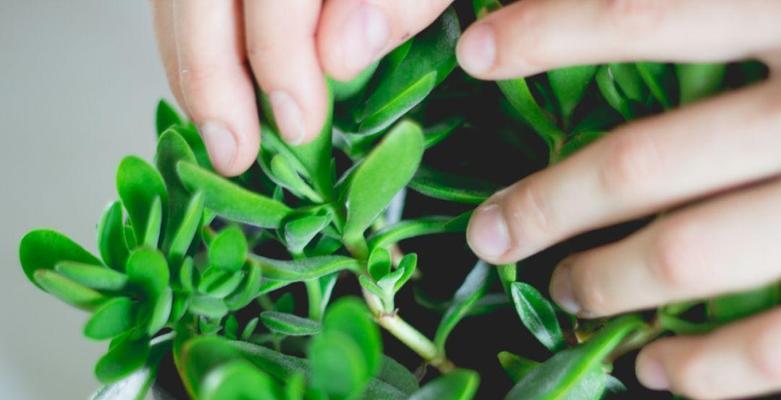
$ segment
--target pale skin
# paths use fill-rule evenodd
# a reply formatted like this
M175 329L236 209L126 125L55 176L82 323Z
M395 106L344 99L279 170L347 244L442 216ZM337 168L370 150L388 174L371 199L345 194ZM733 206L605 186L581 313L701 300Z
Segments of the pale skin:
M774 74L781 66L781 0L523 0L507 6L466 29L456 51L462 68L477 78L491 80L530 75L569 65L646 60L673 62L724 62L755 58L770 66L770 80L673 111L623 126L578 153L495 194L475 211L466 234L471 247L483 259L498 264L518 261L578 233L665 211L664 216L623 240L571 256L554 269L550 295L562 308L585 318L600 317L764 286L781 280L781 171L781 80ZM291 144L307 143L318 133L326 114L325 74L345 81L429 24L450 4L450 0L244 0L153 0L153 8L162 57L174 97L201 129L215 168L225 175L236 175L247 169L257 157L259 124L253 77L270 98L282 136ZM648 388L669 390L693 398L712 399L744 397L781 391L781 308L737 322L707 335L661 339L645 347L637 358L636 373Z

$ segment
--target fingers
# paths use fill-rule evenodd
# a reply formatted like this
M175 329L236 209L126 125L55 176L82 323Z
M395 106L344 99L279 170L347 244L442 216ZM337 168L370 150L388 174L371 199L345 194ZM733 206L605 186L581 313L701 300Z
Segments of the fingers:
M178 68L178 82L185 109L197 125L207 147L212 163L217 171L225 175L239 175L255 161L259 146L259 125L253 83L245 59L240 19L240 8L236 1L182 0L173 0L174 21Z
M244 7L248 56L257 80L264 92L268 94L278 128L286 141L295 145L310 141L319 133L326 118L327 108L327 90L317 57L314 39L320 8L320 0L286 1L270 1L244 0Z
M328 74L338 80L348 80L356 75L363 69L418 32L422 30L437 18L453 0L330 0L325 3L317 36L320 57L323 67Z
M482 79L503 79L521 75L529 75L562 66L636 60L682 61L695 62L732 60L756 56L781 45L781 2L769 0L686 0L680 1L644 0L525 0L516 2L486 17L469 27L460 40L457 51L460 64L469 73Z
M516 261L573 235L651 213L685 201L750 182L767 178L781 172L781 160L776 156L781 149L781 136L775 134L781 126L781 103L777 97L778 84L767 83L624 126L596 143L560 163L533 175L494 195L475 212L466 233L471 247L481 258L496 264Z
M179 82L179 69L178 58L176 48L174 27L173 0L156 0L151 2L156 37L160 54L171 91L179 104L183 106L184 103Z
M637 358L636 370L639 380L647 387L658 390L669 390L687 397L699 399L719 399L752 397L781 390L781 308L747 319L702 337L676 337L659 340L643 349Z
M551 282L551 297L567 311L586 317L605 316L679 301L696 299L756 288L781 279L781 248L777 241L781 234L781 210L777 207L781 195L781 181L776 180L675 212L655 222L624 240L572 256L555 269Z

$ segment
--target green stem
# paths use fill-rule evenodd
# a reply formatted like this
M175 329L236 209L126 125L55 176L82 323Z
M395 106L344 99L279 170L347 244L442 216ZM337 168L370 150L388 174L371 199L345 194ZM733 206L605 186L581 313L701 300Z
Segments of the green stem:
M319 279L314 279L305 281L308 299L308 310L310 319L317 321L321 320L322 316L322 311L321 307L322 303L322 292L320 283Z

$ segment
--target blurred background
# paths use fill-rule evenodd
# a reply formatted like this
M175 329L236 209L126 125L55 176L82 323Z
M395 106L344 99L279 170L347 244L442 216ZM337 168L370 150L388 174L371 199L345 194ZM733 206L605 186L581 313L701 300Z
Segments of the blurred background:
M154 108L159 97L171 98L158 60L148 1L88 0L73 1L51 0L0 0L0 183L0 209L2 213L0 235L0 399L86 399L98 385L92 373L93 364L108 344L88 341L80 335L87 315L69 307L38 290L25 278L18 261L18 241L25 232L35 227L50 227L65 233L91 251L95 251L95 227L103 208L114 198L114 170L123 156L132 153L151 160L154 147Z

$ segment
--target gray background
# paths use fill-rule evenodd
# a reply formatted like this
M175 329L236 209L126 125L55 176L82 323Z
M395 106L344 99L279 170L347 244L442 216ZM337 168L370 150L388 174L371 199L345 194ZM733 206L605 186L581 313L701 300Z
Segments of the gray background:
M119 161L125 154L136 154L151 160L154 143L153 111L158 98L169 95L155 48L148 2L137 0L0 0L0 202L0 370L0 399L86 399L97 386L92 373L93 364L108 344L83 339L80 331L88 315L64 305L35 288L24 276L19 265L17 251L18 240L27 230L37 227L50 227L67 234L91 250L95 250L95 226L104 207L114 198L114 172Z

